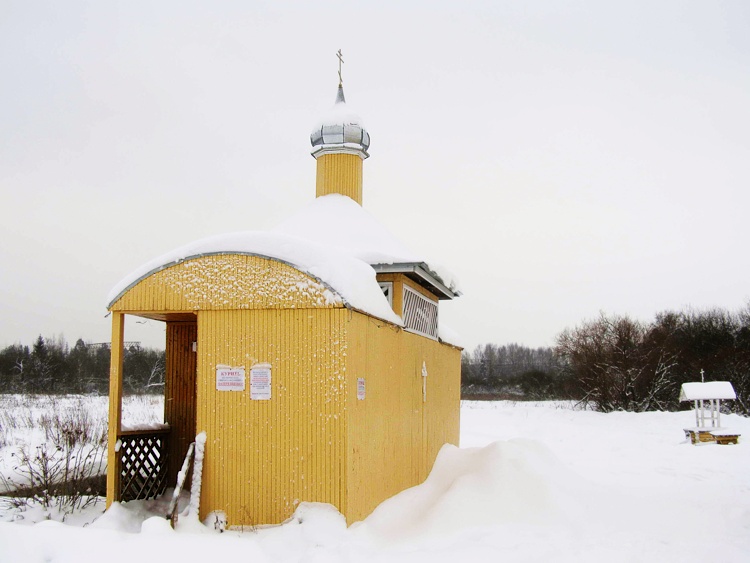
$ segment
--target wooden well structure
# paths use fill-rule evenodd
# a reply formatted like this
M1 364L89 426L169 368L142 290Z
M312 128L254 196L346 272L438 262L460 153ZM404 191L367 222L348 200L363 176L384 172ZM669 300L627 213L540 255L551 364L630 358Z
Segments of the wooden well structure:
M723 444L736 443L740 435L721 427L721 400L736 400L736 394L730 382L724 381L714 381L712 382L690 382L682 384L679 398L681 402L689 401L693 403L695 414L695 428L685 428L685 434L693 444L712 442Z

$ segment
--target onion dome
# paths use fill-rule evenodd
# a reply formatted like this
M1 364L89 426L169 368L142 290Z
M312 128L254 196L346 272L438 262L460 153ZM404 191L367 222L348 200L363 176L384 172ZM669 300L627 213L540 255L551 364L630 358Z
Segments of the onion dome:
M370 137L363 124L361 118L347 107L342 85L339 85L335 104L313 130L310 137L311 143L313 147L312 154L316 159L323 154L355 154L364 159L370 157L367 152L370 142Z

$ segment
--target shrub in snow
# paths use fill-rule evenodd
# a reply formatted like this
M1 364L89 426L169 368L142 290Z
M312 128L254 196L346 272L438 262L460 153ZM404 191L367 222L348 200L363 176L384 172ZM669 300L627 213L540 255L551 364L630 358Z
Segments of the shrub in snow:
M225 511L216 510L209 513L203 521L203 525L220 533L225 531L227 524L227 519Z
M37 427L44 431L44 442L34 446L23 443L13 448L9 455L12 459L12 475L0 475L1 486L8 491L13 491L12 496L4 497L4 502L14 508L25 508L30 504L42 507L50 519L53 507L59 512L64 520L67 515L98 501L104 480L101 476L106 468L106 449L107 439L106 426L93 419L84 408L42 412Z

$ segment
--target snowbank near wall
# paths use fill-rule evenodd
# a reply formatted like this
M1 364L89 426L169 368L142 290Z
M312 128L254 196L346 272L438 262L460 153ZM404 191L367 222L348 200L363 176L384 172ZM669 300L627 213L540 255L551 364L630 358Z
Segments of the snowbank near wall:
M543 525L565 520L565 512L572 504L569 497L573 495L573 484L579 481L544 445L536 441L519 439L505 442L494 442L482 448L468 448L462 449L447 444L441 449L431 472L424 483L404 491L385 501L357 528L358 532L387 543L408 539L412 541L416 538L444 538L473 529L503 525Z

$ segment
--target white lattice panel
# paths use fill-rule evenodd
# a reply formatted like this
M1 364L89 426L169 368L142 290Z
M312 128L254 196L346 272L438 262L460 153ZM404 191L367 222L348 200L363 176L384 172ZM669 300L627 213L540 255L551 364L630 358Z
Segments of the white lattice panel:
M407 329L422 335L437 339L438 337L438 304L405 285L404 284L403 301L403 321Z

